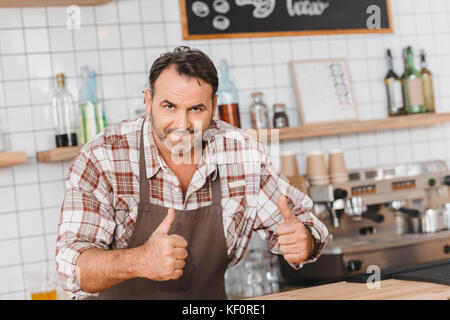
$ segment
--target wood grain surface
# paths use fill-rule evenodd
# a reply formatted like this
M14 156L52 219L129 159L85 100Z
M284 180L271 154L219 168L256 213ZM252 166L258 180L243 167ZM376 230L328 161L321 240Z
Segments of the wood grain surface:
M275 294L251 298L246 300L450 300L450 286L424 282L409 281L390 279L380 282L380 288L369 289L365 283L359 283L341 282L318 286L288 291Z

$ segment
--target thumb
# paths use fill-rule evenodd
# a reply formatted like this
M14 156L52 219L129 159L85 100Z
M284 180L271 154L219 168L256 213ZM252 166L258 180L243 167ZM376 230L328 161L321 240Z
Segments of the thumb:
M281 195L278 199L278 207L281 213L285 220L286 221L295 217L293 213L289 208L288 206L286 197L283 195Z
M161 223L155 231L156 232L163 234L168 234L173 223L175 219L175 212L173 208L169 208L168 211L168 213Z

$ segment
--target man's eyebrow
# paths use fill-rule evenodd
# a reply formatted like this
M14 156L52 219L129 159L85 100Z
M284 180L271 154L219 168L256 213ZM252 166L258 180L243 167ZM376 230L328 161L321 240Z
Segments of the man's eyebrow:
M161 105L166 103L167 104L168 104L173 107L177 106L176 104L166 99L165 99L160 103ZM196 108L205 107L204 103L200 103L189 107L189 109Z
M199 103L199 104L189 107L189 109L196 108L204 107L206 106L202 103Z
M176 106L176 104L172 102L170 102L170 101L166 99L164 100L159 104L161 105L165 103L166 103L172 106Z

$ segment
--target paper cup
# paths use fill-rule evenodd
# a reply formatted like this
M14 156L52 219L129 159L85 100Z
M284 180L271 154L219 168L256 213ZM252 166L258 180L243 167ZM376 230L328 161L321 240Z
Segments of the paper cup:
M326 167L325 158L323 152L319 151L317 151L310 153L307 157L307 173L308 179L311 179L315 177L320 177L327 176L328 178L328 172Z
M297 163L297 159L295 155L296 154L283 154L281 157L281 169L283 174L287 177L294 176L298 176L299 172Z
M323 186L328 185L330 184L330 180L328 179L326 180L309 180L311 186Z
M330 151L329 156L329 172L330 176L340 176L345 174L346 175L348 174L346 168L344 159L344 155L342 151L338 149L335 149Z

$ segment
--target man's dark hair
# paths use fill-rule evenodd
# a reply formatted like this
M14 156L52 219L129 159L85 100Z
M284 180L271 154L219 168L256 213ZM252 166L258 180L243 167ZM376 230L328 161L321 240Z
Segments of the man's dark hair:
M155 82L163 70L169 66L174 65L179 74L201 79L212 86L212 98L214 98L218 88L218 78L217 71L214 64L208 56L200 50L191 48L186 46L180 46L175 48L172 52L167 52L161 55L154 62L150 70L149 79L150 89L152 97L154 96L154 86Z

